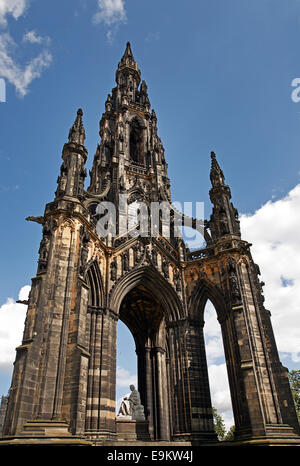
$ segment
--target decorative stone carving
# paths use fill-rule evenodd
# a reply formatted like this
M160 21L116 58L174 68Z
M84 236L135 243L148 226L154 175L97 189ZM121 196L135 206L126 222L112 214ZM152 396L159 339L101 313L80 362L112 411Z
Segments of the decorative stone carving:
M115 259L111 262L110 266L110 270L111 280L114 281L116 280L117 276L117 264Z
M128 271L129 269L129 252L127 249L126 253L125 251L122 257L123 267L123 271Z
M175 287L175 288L177 292L181 291L181 285L180 274L178 269L174 269L173 276L173 280Z
M152 256L152 263L156 266L158 265L157 258L157 253L156 249L152 247L151 258Z
M133 247L134 257L134 263L135 265L140 263L142 259L144 252L144 247L139 243Z
M79 272L81 276L84 276L86 270L88 258L88 244L90 240L90 236L89 234L83 226L81 230L82 240L82 246L80 257L80 261Z
M49 251L50 243L50 237L46 234L45 233L40 244L39 253L40 257L39 260L39 271L42 271L46 269L47 267Z
M39 253L39 272L44 271L46 268L47 270L49 252L50 248L50 244L52 232L57 228L57 223L54 219L50 218L49 217L44 224L43 229L43 236L42 240L40 244Z
M162 262L162 271L165 278L169 278L169 264L167 260L165 259L163 259Z
M228 267L230 290L231 295L233 304L239 304L241 301L241 295L240 288L237 275L236 266L234 260L231 258L229 258L228 263Z

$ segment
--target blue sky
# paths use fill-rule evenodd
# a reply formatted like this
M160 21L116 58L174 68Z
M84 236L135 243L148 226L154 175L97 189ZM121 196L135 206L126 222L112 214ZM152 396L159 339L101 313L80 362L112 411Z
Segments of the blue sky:
M98 140L99 123L107 95L115 85L115 71L128 39L148 87L150 101L158 116L158 130L165 148L173 199L179 201L204 201L206 218L210 216L209 188L210 150L215 151L232 191L234 204L241 214L248 214L245 224L254 238L259 242L260 232L250 225L257 220L256 213L271 203L271 228L280 243L282 231L276 229L283 222L295 231L293 219L300 219L297 210L299 197L290 194L300 181L300 105L291 100L292 80L300 76L299 48L300 38L300 0L169 0L148 2L141 0L70 0L45 2L40 0L1 0L0 5L0 75L6 82L6 103L0 102L0 120L1 128L0 151L1 174L0 183L2 227L0 231L0 306L10 298L16 300L20 290L35 275L41 231L40 225L24 221L27 215L42 215L45 204L53 199L61 160L61 151L79 107L83 108L89 158L86 167L90 168ZM292 277L282 273L284 293L295 291L300 279L296 271ZM282 199L286 199L293 208L288 219L277 218L277 208L281 213ZM289 366L300 367L291 350L283 345ZM259 253L267 276L270 259ZM294 237L285 231L291 248L295 248ZM266 238L266 244L274 243L274 238ZM294 265L300 256L293 256Z

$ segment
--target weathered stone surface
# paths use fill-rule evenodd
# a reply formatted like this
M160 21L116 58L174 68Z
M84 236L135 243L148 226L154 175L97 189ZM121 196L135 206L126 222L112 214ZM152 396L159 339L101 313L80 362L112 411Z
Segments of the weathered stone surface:
M209 444L216 441L214 429L203 333L203 312L208 298L213 303L221 326L235 421L237 442L270 444L299 441L299 427L285 369L280 363L271 324L269 311L265 310L258 267L253 261L248 243L241 238L237 211L232 204L230 190L214 153L212 155L210 198L214 206L209 222L204 222L203 231L207 243L205 249L189 252L181 239L176 237L171 225L169 236L163 236L169 224L163 216L152 226L151 235L145 238L141 233L134 237L125 232L116 236L99 237L96 226L99 215L96 210L100 200L111 201L120 209L119 228L126 219L126 208L132 224L134 202L172 202L163 145L157 133L157 116L150 106L145 82L140 85L140 72L128 43L116 73L117 84L108 97L100 123L101 142L97 147L90 175L90 187L84 191L86 152L82 113L80 109L62 152L63 160L54 201L46 205L44 216L37 219L44 228L37 273L32 283L22 344L18 347L3 432L7 442L37 442L74 441L80 437L91 440L94 444L114 444L118 440L139 442L141 437L154 441L188 444ZM138 363L138 387L147 422L123 422L115 417L116 359L116 330L118 318L126 324L134 336ZM127 205L119 205L119 194L128 194ZM201 229L195 220L191 219L193 227ZM173 217L182 215L175 211Z

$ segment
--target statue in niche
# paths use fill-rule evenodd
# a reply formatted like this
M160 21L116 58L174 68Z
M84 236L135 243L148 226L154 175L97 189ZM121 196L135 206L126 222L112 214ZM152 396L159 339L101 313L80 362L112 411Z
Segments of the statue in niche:
M123 398L117 417L118 418L127 418L130 420L145 421L144 408L141 404L140 393L136 390L134 385L130 385L131 393Z
M229 270L229 280L230 288L233 304L236 304L241 302L241 294L237 276L236 267L234 261L230 258L228 262Z
M123 124L120 124L119 131L119 150L120 152L124 152L124 128Z
M176 268L173 274L173 279L176 290L177 291L181 291L180 276L179 272Z
M124 271L128 271L129 269L129 261L128 252L126 252L125 254L124 252L123 259L123 269Z
M81 231L82 237L82 247L80 257L80 261L79 272L81 276L84 276L86 269L88 258L88 244L90 240L90 236L88 232L86 231L84 227L83 227Z
M152 261L155 266L159 265L158 264L157 257L157 252L153 247L152 249Z
M113 260L110 266L111 272L111 280L114 281L116 280L117 276L117 265L115 260Z
M39 253L39 270L41 271L46 269L48 264L48 260L50 245L50 240L52 232L53 231L55 230L57 226L56 221L51 218L45 222L45 223L43 227L43 236L42 240L40 244Z
M40 270L43 270L47 268L48 256L49 252L50 240L49 236L45 235L44 235L42 240L40 244L39 253L40 254L39 265Z
M87 175L87 171L85 167L82 167L79 175L78 184L77 193L78 197L82 199L83 197L84 185L84 181Z
M220 223L220 232L222 236L230 233L229 228L228 221L226 213L224 209L221 209L219 213Z
M163 258L162 265L162 270L165 277L165 278L169 278L169 266L168 262L164 259Z
M143 254L143 249L142 245L138 244L137 244L133 247L134 255L134 263L136 264L140 262L142 258Z

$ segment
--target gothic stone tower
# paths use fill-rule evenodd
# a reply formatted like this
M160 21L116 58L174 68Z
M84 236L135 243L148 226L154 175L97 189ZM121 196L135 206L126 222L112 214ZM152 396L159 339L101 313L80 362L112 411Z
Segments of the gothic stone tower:
M259 269L252 259L249 243L241 239L238 214L230 200L231 194L215 155L211 153L211 199L213 210L209 221L205 221L206 248L191 253L174 233L164 234L164 220L159 221L156 233L131 235L127 231L100 237L96 224L101 216L97 207L101 201L112 202L121 214L118 223L131 217L133 203L171 202L170 187L163 145L157 133L157 118L150 106L145 80L141 82L141 74L128 43L116 72L116 86L108 96L100 123L101 141L96 150L88 190L84 189L87 153L81 109L79 110L62 153L62 162L55 199L46 206L43 217L28 217L43 226L37 274L32 283L22 344L17 349L4 430L7 439L25 435L44 435L65 425L69 438L80 436L98 443L117 439L115 410L116 366L116 329L119 318L125 323L134 337L138 362L138 382L151 440L186 441L200 444L216 441L214 430L203 333L203 312L208 298L214 304L222 331L236 430L236 440L241 442L286 442L299 440L299 427L285 369L280 363L270 320L270 312L265 308ZM125 205L120 203L121 194L128 196Z

